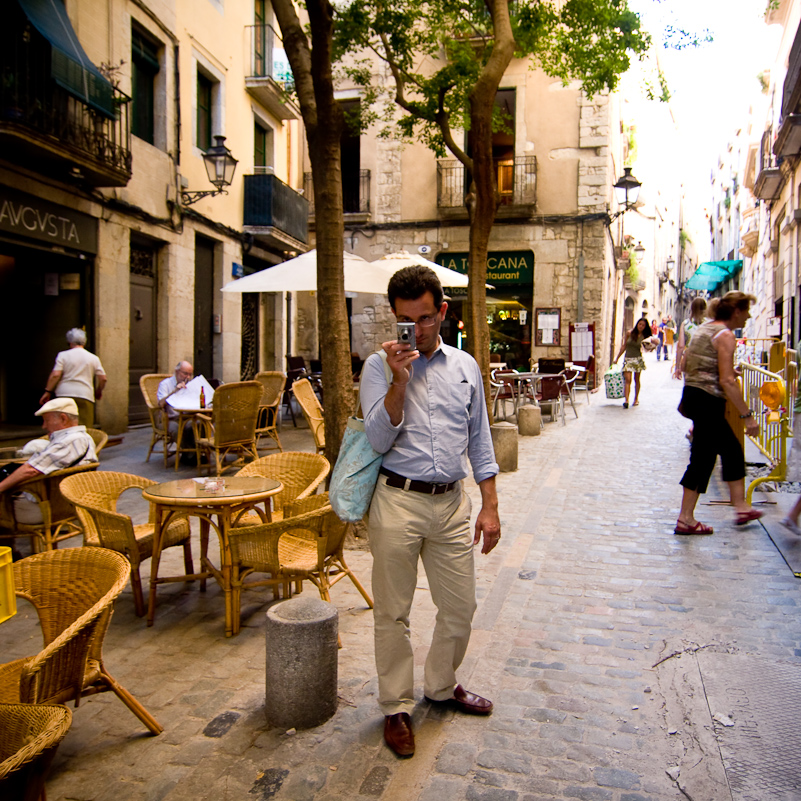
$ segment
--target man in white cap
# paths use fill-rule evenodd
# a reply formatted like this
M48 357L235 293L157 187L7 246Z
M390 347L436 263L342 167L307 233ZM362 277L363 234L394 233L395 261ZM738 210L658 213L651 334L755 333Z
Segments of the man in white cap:
M94 443L85 426L79 424L78 406L72 398L56 398L45 403L35 414L43 418L42 426L50 436L47 447L33 456L0 483L0 493L8 491L25 481L61 469L97 461ZM28 493L20 492L14 500L16 522L32 524L40 523L43 519L36 499Z

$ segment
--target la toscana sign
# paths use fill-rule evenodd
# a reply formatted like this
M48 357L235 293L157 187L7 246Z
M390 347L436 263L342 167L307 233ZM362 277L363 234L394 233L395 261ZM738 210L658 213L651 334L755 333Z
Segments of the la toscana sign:
M97 220L89 215L22 193L0 186L0 230L60 246L91 253L97 253Z
M533 281L534 265L534 256L533 251L495 251L490 253L487 260L487 281L497 286L513 284L526 284L530 285ZM440 252L436 257L435 261L440 265L464 274L468 272L469 253L454 253Z

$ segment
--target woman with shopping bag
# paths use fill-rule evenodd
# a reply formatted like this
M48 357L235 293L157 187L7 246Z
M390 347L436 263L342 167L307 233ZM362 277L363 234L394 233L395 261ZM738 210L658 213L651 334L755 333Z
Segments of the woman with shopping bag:
M615 361L625 354L623 366L624 392L624 399L623 408L629 408L629 398L633 373L635 390L632 406L637 406L641 387L640 380L640 373L646 369L642 351L644 345L647 350L653 350L655 346L652 341L653 337L647 319L643 316L627 334Z

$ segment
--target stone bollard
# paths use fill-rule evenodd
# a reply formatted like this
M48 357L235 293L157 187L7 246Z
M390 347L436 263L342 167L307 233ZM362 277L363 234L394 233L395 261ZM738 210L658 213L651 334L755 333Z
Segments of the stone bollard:
M541 421L541 409L533 405L524 405L519 408L518 413L518 420L519 434L522 436L539 436L542 430Z
M270 725L282 728L306 729L322 724L334 714L337 708L338 648L338 615L336 607L319 599L306 596L291 599L272 606L266 614L266 689L265 706L267 719Z
M518 430L516 425L506 422L501 422L491 425L491 434L497 463L501 472L512 472L518 470Z

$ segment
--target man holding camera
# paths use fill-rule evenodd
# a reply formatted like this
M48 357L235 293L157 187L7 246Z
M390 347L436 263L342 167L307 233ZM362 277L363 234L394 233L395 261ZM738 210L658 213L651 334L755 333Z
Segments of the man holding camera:
M382 357L372 353L364 367L361 383L361 399L367 437L375 450L385 455L369 514L370 545L374 560L372 579L375 607L375 653L379 684L379 704L385 716L384 738L396 755L409 758L415 752L410 713L414 710L414 662L408 620L417 579L418 557L423 561L433 600L439 612L425 667L424 692L428 702L447 705L470 714L490 714L493 703L468 691L456 682L455 672L465 656L476 606L473 546L483 538L482 553L489 553L501 538L495 480L498 469L494 457L480 369L471 355L444 344L438 334L447 309L439 279L429 267L413 266L397 271L388 284L389 302L398 321L398 340L382 343L393 379L388 387ZM471 502L461 486L466 475L468 457L483 500L473 533L469 529Z

